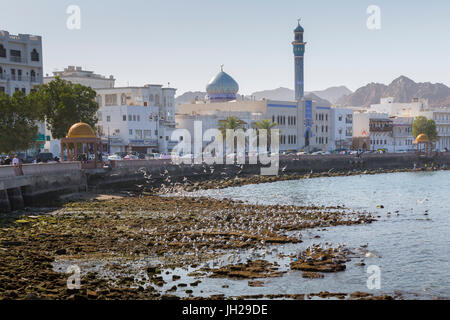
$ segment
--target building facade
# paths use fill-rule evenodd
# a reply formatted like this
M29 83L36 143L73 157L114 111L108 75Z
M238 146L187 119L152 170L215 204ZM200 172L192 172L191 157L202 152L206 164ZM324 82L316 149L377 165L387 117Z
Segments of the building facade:
M100 107L98 114L98 131L103 141L105 152L111 153L120 152L128 152L135 151L141 153L150 153L154 152L165 153L170 152L176 143L170 140L172 132L175 128L175 95L176 89L172 88L163 88L162 85L146 85L143 87L126 87L97 89L97 101Z
M333 134L332 139L335 143L335 150L347 149L351 149L353 141L353 109L349 108L332 108Z
M175 127L175 97L176 89L162 86L158 84L139 87L115 87L115 79L112 75L108 77L85 70L80 67L69 66L62 71L53 72L53 76L45 77L44 82L48 83L57 77L77 84L81 84L93 88L97 94L96 100L99 105L99 110L97 114L98 121L96 129L102 141L103 148L105 153L127 152L150 153L154 152L169 153L175 144L170 139L171 134ZM60 154L60 143L56 140L51 140L46 145L50 152Z
M42 53L42 41L41 37L27 34L12 35L5 31L0 31L0 91L10 95L17 91L21 91L27 94L36 86L43 83L43 78L42 74L43 70Z
M300 149L307 151L330 151L335 149L333 121L333 111L330 107L318 105L316 101L304 99L304 65L303 60L305 44L303 40L303 29L299 23L294 32L294 41L295 79L296 101L258 100L247 100L239 99L238 91L240 86L231 76L223 71L223 65L220 72L206 85L207 96L205 100L197 100L187 104L181 104L177 106L176 115L177 128L186 129L194 136L194 121L202 121L203 130L218 128L221 122L232 116L239 118L248 128L253 128L257 122L263 119L276 123L275 129L280 129L280 151L296 151Z
M80 84L90 87L94 89L101 88L114 88L115 84L114 76L110 75L108 78L102 75L96 74L92 71L82 70L82 67L76 66L69 66L62 71L54 71L52 76L45 75L44 79L44 83L49 83L57 77L69 81L73 83Z
M450 109L446 108L431 108L427 100L415 98L409 103L394 103L394 97L382 98L379 104L370 105L369 112L385 113L392 117L405 118L410 118L414 120L417 116L422 116L435 121L437 129L438 137L434 147L439 150L450 150ZM410 140L412 137L412 129L411 134Z
M6 31L0 31L0 91L8 95L12 95L18 91L28 94L37 86L43 84L43 65L42 38L38 36L26 34L13 35ZM37 147L33 149L27 150L27 154L34 154L44 150L44 146L47 139L45 125L41 121L38 125L38 136L36 139Z

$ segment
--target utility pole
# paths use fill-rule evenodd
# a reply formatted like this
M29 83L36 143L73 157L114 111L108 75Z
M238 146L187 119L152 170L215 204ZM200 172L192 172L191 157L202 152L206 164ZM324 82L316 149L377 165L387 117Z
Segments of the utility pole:
M111 145L110 132L110 128L108 124L108 153L110 156L111 152Z

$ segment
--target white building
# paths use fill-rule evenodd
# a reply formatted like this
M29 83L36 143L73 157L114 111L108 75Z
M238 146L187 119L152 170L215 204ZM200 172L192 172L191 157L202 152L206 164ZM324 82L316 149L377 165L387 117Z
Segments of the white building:
M393 123L393 152L412 151L414 147L412 142L416 141L412 135L412 124L415 118L411 117L392 117Z
M99 120L98 125L99 132L106 150L111 153L120 152L128 152L135 151L141 153L149 153L153 152L168 153L177 144L169 139L175 127L175 95L176 89L172 88L162 88L162 85L146 85L143 87L129 87L97 89L97 101L100 106L98 116Z
M175 127L175 112L174 99L176 88L164 88L160 85L146 85L142 87L114 87L115 79L112 75L108 77L84 70L80 67L69 66L62 71L55 71L51 77L45 77L44 82L47 83L54 80L56 76L73 83L85 85L95 89L99 106L97 130L103 142L104 152L110 153L135 151L141 153L149 153L153 152L168 153L176 143L170 141L171 132ZM45 145L53 154L60 154L60 144L58 140L52 140Z
M25 34L13 35L6 31L0 31L0 91L10 95L17 91L21 91L28 94L37 86L42 84L43 79L42 75L43 71L42 52L42 40L40 36ZM44 122L38 124L39 135L36 140L40 145L39 151L44 151L44 144L46 139ZM33 153L37 151L28 150Z
M177 128L189 129L193 142L194 138L194 121L202 121L203 131L214 128L218 128L220 123L228 117L234 116L241 120L248 128L252 128L256 122L265 119L278 124L275 128L280 130L280 151L296 151L300 149L311 150L334 150L335 144L333 140L332 111L330 107L322 107L314 101L302 99L298 102L294 101L256 100L247 101L237 100L238 85L234 79L222 70L218 75L211 80L207 87L208 97L203 101L195 101L191 103L178 105L176 115Z
M5 31L0 31L0 91L12 96L15 91L21 91L27 94L36 86L42 84L43 79L42 74L43 70L42 55L42 41L40 36L35 36L26 34L12 35Z
M353 139L353 114L354 110L351 108L332 108L333 133L332 138L335 142L335 149L349 149L352 147Z
M381 99L380 104L371 105L369 109L370 112L375 112L386 113L390 116L394 117L415 118L419 116L424 116L435 121L437 127L438 139L435 145L438 150L450 149L450 109L446 108L430 108L427 99L419 99L415 98L411 103L394 103L394 98L390 97L388 98ZM412 130L411 135L412 137Z
M110 75L108 78L102 75L96 74L92 71L82 70L82 67L76 66L69 66L62 71L57 71L53 72L53 76L48 76L44 77L44 83L48 83L55 79L55 77L59 77L62 79L69 81L73 83L80 84L90 87L94 89L101 88L114 88L115 82L114 76Z

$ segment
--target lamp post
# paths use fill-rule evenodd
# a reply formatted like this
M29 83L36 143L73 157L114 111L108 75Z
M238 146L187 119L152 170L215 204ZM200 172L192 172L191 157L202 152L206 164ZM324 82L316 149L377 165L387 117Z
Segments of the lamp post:
M110 156L111 152L111 143L110 132L110 128L108 124L108 153Z

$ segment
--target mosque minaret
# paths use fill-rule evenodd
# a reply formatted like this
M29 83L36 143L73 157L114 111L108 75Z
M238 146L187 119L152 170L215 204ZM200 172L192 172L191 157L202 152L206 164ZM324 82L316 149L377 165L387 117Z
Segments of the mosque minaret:
M303 41L303 37L304 31L303 27L300 25L300 18L298 21L298 25L294 31L294 41L292 42L295 60L295 99L298 101L304 97L304 57L306 42Z

